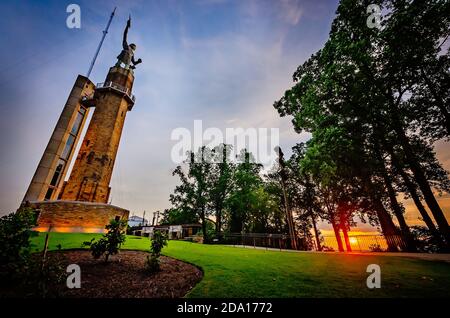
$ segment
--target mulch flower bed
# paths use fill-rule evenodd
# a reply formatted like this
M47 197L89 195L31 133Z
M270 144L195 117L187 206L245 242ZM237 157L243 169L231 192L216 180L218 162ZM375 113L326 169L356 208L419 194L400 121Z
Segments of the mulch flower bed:
M182 297L192 289L201 279L203 274L197 267L169 257L161 256L161 271L156 273L149 273L146 269L146 259L149 254L145 252L135 251L122 251L117 255L110 257L109 263L104 263L103 258L95 260L89 251L75 250L48 253L50 260L58 254L58 259L62 255L62 265L76 264L80 266L81 272L81 288L68 289L65 280L62 285L56 286L59 297L82 298L177 298Z

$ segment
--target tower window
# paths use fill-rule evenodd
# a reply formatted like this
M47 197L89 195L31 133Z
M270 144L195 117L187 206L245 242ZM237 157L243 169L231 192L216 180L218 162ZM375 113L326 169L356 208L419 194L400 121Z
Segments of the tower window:
M74 143L75 137L73 135L69 135L68 139L62 154L61 157L63 159L67 159L71 151L72 147Z
M63 170L64 164L65 166L65 161L60 159L59 158L58 164L56 167L55 172L50 183L51 186L57 186L59 182L60 177Z
M50 187L49 187L45 196L45 200L50 200L53 192L54 190L54 188Z
M70 133L74 135L78 135L77 134L81 125L82 121L84 117L85 116L81 113L79 111L75 120L74 124Z

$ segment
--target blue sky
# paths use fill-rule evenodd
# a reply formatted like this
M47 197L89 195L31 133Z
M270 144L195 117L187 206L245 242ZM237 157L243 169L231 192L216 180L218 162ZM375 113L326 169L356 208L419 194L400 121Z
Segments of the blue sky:
M0 143L2 151L0 167L1 184L0 211L4 213L14 210L18 205L27 187L77 74L85 74L112 9L117 5L117 12L91 77L93 82L101 82L120 51L122 33L128 14L132 14L132 27L129 33L129 41L138 44L136 55L145 61L137 68L134 90L137 102L132 112L128 114L111 185L113 204L129 208L133 212L152 211L168 207L168 196L178 180L170 175L175 166L170 159L170 151L174 143L170 138L171 131L179 126L193 129L194 119L202 119L204 128L217 127L224 130L228 127L280 128L281 145L288 148L307 137L294 134L289 118L281 119L271 105L292 83L292 75L297 66L324 44L338 3L333 1L180 0L176 1L1 1L1 48L0 89L3 97L0 102ZM67 17L66 8L71 2L81 6L81 29L67 29L65 22Z
M132 27L129 33L129 41L137 44L136 56L144 60L136 69L134 92L138 101L127 117L112 181L112 203L129 209L138 215L169 207L169 195L178 181L171 173L175 166L170 157L171 148L176 143L170 140L171 131L178 127L193 129L194 120L202 119L204 128L216 127L222 130L229 127L280 128L280 144L288 155L290 147L308 137L294 133L289 118L280 118L272 105L292 84L292 75L298 65L323 46L327 38L337 5L337 0L213 0L103 1L1 1L0 6L1 18L0 83L0 150L0 215L15 210L22 199L77 74L85 74L112 9L117 5L117 12L91 77L93 83L102 82L109 68L114 64L121 49L121 38L128 14L132 15ZM65 22L68 15L66 8L71 2L81 6L81 29L68 29Z

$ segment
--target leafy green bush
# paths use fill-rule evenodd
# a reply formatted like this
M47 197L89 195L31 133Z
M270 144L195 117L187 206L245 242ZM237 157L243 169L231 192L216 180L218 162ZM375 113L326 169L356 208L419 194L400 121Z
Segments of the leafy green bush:
M118 253L121 245L125 242L126 237L125 232L126 232L127 220L121 220L118 216L113 220L111 220L109 224L105 227L108 231L105 235L96 242L94 238L91 241L83 242L82 246L89 246L91 251L94 258L97 259L104 255L105 257L105 262L108 262L110 255L114 255Z
M215 238L217 235L216 231L215 226L211 221L207 221L206 224L206 234L207 232L206 238L209 240L205 241L206 240L202 241L206 244L206 243L210 243L212 242L211 238ZM199 236L203 236L204 239L205 237L205 235L203 235L203 231L201 228L197 233L196 235Z
M58 296L52 292L50 286L56 286L64 280L65 272L61 256L57 253L53 254L50 262L46 256L42 256L38 253L32 254L30 237L37 235L37 232L32 231L32 227L36 226L37 214L33 209L25 207L15 212L0 218L0 279L5 285L9 286L7 290L11 292L13 296L21 295L26 296L39 297ZM57 249L61 249L60 245Z
M160 261L159 259L161 255L161 251L163 247L167 245L167 236L161 232L160 231L156 231L153 233L153 237L151 241L151 248L150 246L151 255L147 257L147 267L150 272L155 272L160 271Z
M26 271L30 261L30 238L34 232L30 229L36 225L37 216L34 210L29 208L23 208L14 213L9 214L0 218L0 274L3 281L7 280L12 281Z

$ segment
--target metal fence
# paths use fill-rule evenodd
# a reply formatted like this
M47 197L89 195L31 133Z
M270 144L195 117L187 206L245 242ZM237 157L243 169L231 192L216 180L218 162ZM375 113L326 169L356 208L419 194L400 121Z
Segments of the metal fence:
M405 251L405 244L401 236L397 235L391 235L387 236L381 235L349 235L349 246L350 250L348 250L347 245L344 239L344 235L341 235L341 238L344 250L348 251L367 252L375 252L398 251ZM322 242L322 250L327 251L339 251L337 240L335 236L324 236ZM316 245L315 247L316 251L317 249Z
M291 240L290 236L283 234L257 233L229 233L224 235L221 243L225 244L234 245L244 245L248 246L261 247L283 249L291 249L292 247ZM304 238L298 237L297 240L297 245L299 250L308 250L308 244Z
M345 251L352 252L374 252L401 251L405 251L405 244L401 236L397 235L383 236L385 235L349 235L349 249L342 234L341 236L342 244ZM238 245L283 249L292 249L291 239L289 235L281 234L257 233L229 233L222 236L221 244ZM339 251L337 240L335 236L321 236L321 251ZM297 237L297 245L299 250L319 250L315 240L308 240L302 237Z

